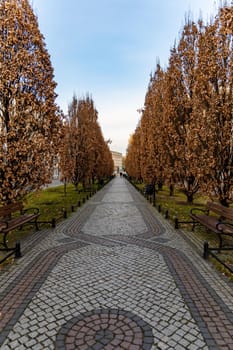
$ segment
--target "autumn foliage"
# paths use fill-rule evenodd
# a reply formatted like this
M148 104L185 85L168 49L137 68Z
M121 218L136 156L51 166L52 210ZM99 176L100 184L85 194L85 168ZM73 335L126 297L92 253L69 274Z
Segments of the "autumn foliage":
M46 49L43 37L39 31L37 19L34 14L28 0L0 0L0 7L0 203L6 203L11 202L23 197L29 192L38 188L50 181L53 169L53 160L56 153L60 137L61 127L61 114L55 102L56 95L55 90L56 84L53 79L53 71L48 53Z
M128 146L126 161L126 167L128 174L136 179L141 179L145 182L158 182L162 180L168 184L175 183L186 195L188 201L192 202L194 194L198 191L217 197L222 204L227 205L233 198L233 94L233 28L232 24L233 12L233 6L227 6L220 8L215 18L205 25L201 18L197 23L187 18L178 42L171 50L167 68L163 69L158 63L155 71L150 80L140 121Z
M73 182L76 187L80 181L85 185L94 179L101 179L106 176L112 175L113 169L113 163L111 154L107 144L104 140L101 130L97 120L98 114L90 97L80 100L75 97L69 107L68 116L66 120L55 102L57 96L55 92L56 84L54 80L53 70L43 37L39 30L37 19L33 12L28 0L0 0L0 201L2 205L22 199L27 194L52 181L55 160L59 160L64 181Z

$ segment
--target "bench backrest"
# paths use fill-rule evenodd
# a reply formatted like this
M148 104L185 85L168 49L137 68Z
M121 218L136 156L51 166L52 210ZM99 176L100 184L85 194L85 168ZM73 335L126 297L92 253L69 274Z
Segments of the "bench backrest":
M207 202L206 207L209 210L215 213L221 217L221 218L231 220L233 221L233 208L226 207L220 204L221 203L213 202Z
M23 208L23 203L21 202L17 202L13 203L0 207L0 217L6 218L4 217L10 217L12 213L14 213L18 211L21 211Z

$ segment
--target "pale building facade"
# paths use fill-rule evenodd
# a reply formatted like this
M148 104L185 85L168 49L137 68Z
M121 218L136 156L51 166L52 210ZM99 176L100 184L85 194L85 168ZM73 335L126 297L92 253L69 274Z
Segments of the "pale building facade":
M123 157L122 153L114 151L111 151L114 164L114 172L120 173L123 169Z

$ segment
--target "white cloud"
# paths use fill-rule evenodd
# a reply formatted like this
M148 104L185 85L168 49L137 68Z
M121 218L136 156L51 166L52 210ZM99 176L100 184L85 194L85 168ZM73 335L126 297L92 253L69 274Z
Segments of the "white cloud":
M136 127L139 120L139 114L137 110L143 107L144 101L144 91L139 92L136 90L125 91L121 91L109 92L109 94L102 96L92 96L96 104L96 107L99 113L99 122L101 126L105 139L112 139L111 149L121 152L125 154L128 143L129 137L134 131Z

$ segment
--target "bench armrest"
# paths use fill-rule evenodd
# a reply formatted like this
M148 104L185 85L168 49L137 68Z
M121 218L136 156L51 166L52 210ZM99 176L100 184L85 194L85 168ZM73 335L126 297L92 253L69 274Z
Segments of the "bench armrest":
M24 214L28 212L33 212L35 214L39 214L39 208L26 208L28 209L23 209L22 212L22 214Z
M0 221L0 232L3 230L8 228L8 226L9 226L7 221Z
M233 234L233 224L229 222L223 221L219 221L216 225L216 229L223 233L225 233L223 232L227 230L225 230L227 226L228 228L229 226L229 228L232 232Z
M207 215L209 215L209 210L207 209L195 208L195 207L190 210L190 215L195 215L195 212L201 212Z

